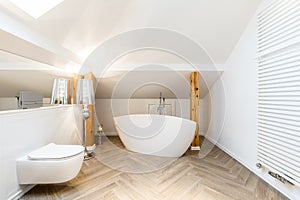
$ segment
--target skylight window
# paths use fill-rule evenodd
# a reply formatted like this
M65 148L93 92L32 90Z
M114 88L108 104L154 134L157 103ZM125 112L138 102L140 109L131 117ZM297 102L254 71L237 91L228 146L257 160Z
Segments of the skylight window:
M12 3L34 18L36 19L43 15L64 1L62 0L10 0Z

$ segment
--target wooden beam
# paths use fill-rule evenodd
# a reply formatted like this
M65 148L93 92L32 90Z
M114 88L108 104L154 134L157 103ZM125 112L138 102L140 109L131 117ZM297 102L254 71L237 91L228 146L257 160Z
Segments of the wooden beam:
M86 121L86 145L87 147L91 147L95 144L94 137L94 119L95 121L94 114L94 105L90 104L89 106L88 104L88 108L90 115L90 116Z
M87 119L86 124L86 146L89 147L93 146L95 144L94 137L95 130L94 125L95 121L94 110L94 106L95 105L91 104L87 106L89 107L88 108L90 113L90 117ZM96 79L93 73L91 71L83 76L85 78L83 79L88 79L92 80L93 85L93 89L95 90L96 84Z
M190 119L196 122L196 128L194 140L192 142L192 147L200 147L199 134L199 98L200 94L199 87L199 72L192 72L190 75Z
M72 94L71 89L72 91L71 86L71 80L68 80L67 83L67 102L68 104L72 104Z

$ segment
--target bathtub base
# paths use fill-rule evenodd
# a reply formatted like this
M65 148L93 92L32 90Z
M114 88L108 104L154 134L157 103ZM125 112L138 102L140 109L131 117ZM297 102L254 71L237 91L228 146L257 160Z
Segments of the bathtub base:
M179 157L183 155L189 148L194 137L196 127L196 123L193 121L176 117L171 116L159 115L148 115L142 114L140 115L131 115L119 116L114 118L116 129L122 142L127 149L134 152L150 155L165 157Z

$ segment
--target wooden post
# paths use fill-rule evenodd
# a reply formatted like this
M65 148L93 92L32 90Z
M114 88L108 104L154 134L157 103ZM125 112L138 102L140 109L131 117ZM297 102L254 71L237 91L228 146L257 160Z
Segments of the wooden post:
M195 135L194 139L192 143L192 150L194 149L196 150L200 149L199 134L199 98L200 94L199 87L199 72L192 72L190 76L190 119L196 122L196 128Z
M93 147L95 143L94 140L94 105L90 104L89 106L88 104L88 108L90 115L90 116L86 121L86 145L88 149Z
M89 147L95 146L94 145L95 143L94 138L94 134L95 130L94 125L95 120L94 113L94 106L95 105L91 104L87 106L89 107L88 108L90 113L90 117L87 119L86 124L86 146ZM84 75L84 79L88 79L92 80L93 85L93 89L95 89L96 85L96 79L92 72L91 72Z
M67 82L67 103L70 104L72 103L72 96L71 93L72 95L71 90L71 82L69 79Z

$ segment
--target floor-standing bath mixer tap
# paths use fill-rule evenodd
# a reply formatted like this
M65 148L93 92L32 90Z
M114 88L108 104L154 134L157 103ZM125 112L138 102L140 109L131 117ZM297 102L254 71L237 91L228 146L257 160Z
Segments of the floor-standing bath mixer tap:
M160 92L159 102L159 106L158 106L157 110L159 114L160 115L164 115L165 113L165 98L162 97L162 92Z

